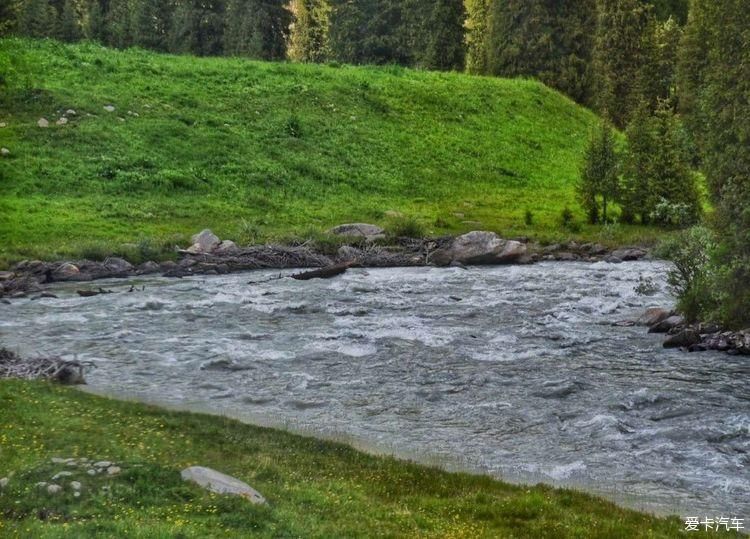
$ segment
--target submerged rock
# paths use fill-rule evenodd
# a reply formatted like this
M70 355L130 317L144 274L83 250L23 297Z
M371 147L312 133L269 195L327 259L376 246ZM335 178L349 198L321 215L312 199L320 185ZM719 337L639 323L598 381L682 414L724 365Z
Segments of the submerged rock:
M219 494L232 495L243 497L254 504L265 504L266 500L262 495L247 484L235 478L212 469L204 467L194 466L186 469L181 472L181 476L184 481L191 481L211 492Z

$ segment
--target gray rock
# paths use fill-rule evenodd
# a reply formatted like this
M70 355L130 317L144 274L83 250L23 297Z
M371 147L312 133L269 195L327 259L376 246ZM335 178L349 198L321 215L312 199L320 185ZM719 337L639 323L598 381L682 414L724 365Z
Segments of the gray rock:
M636 324L640 326L653 326L663 321L673 315L672 311L666 309L655 307L647 309L643 315L637 319Z
M649 333L666 333L672 330L678 326L682 325L686 322L683 317L676 315L669 317L658 323L650 327Z
M224 240L216 247L214 252L217 254L229 254L237 251L238 249L237 245L232 241L228 240Z
M37 123L38 127L43 128L48 128L49 126L49 121L45 118L40 118Z
M65 125L67 124L69 120L65 117L61 117L56 121L56 125L61 126Z
M139 266L137 270L138 274L147 274L156 273L160 271L160 265L152 261L147 261Z
M9 149L4 147L2 148L0 148L0 155L2 155L4 157L10 156L11 153Z
M354 223L350 224L343 224L329 230L329 233L334 235L350 237L363 238L369 241L385 238L385 230L376 225L361 223Z
M3 128L7 127L7 123L5 122L0 122L0 128Z
M639 260L648 254L644 250L636 248L622 248L624 249L619 249L612 252L612 256L620 259L623 261L630 261Z
M76 481L72 481L70 484L70 487L75 491L80 491L82 487L82 485L80 482Z
M430 261L439 266L449 266L453 261L468 265L497 264L504 264L516 262L526 254L527 249L526 245L516 241L502 239L493 232L475 231L455 238L447 248L437 250L430 256Z
M107 468L113 465L113 463L109 461L99 461L94 464L95 467L100 468Z
M614 255L610 255L604 258L604 262L615 264L621 264L624 260Z
M111 257L106 259L104 263L104 267L109 271L118 274L127 274L133 270L133 265L121 258L115 257Z
M39 488L43 488L47 487L48 483L46 482L37 482L35 485L35 487Z
M102 108L106 111L111 113L115 111L117 109L112 105L106 105Z
M54 464L63 464L67 463L67 459L64 458L54 457L50 461Z
M98 473L96 469L90 468L92 469L88 469L86 473L90 476L94 476Z
M195 235L191 239L193 246L187 250L189 251L197 247L197 253L210 253L221 244L221 239L210 230L206 229Z
M265 504L266 500L261 494L245 483L233 477L224 474L210 468L194 466L186 469L181 472L182 479L186 481L191 481L212 492L219 494L225 494L239 496L244 498L254 504Z
M75 265L71 263L65 263L61 264L56 268L52 272L51 276L54 281L59 281L74 280L80 277L80 272L79 268Z
M111 466L107 468L107 474L111 476L117 475L118 474L122 471L120 467L116 466Z
M63 489L60 485L52 484L47 486L47 491L50 495L54 495L58 494L63 491Z
M663 345L666 348L687 348L700 343L701 339L699 334L692 329L685 329L673 335L668 336Z
M9 478L5 477L1 479L0 480L0 489L2 489L6 488L9 483Z
M67 109L65 113L66 116L74 116L78 113L76 111L72 109Z
M63 471L56 474L52 477L52 481L56 481L60 479L65 477L69 477L73 475L73 472Z

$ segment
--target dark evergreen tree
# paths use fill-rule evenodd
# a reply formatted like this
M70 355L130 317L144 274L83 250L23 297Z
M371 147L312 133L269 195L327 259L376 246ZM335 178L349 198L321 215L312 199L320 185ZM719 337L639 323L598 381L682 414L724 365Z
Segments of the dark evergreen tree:
M720 244L716 257L720 269L716 288L720 294L721 311L719 315L726 324L740 328L750 326L750 120L750 40L748 34L750 27L750 11L745 0L693 0L686 35L687 49L693 51L699 38L705 51L690 59L688 51L683 56L683 80L687 82L682 89L694 111L700 111L691 122L693 129L699 131L705 171L714 205L716 209L714 224Z
M463 70L465 59L465 27L466 13L463 0L408 0L405 6L405 20L400 31L410 36L409 45L413 66L434 70Z
M286 55L286 46L292 15L281 0L230 0L227 9L227 20L224 38L224 48L227 54L270 60L283 59Z
M585 154L583 167L580 181L577 187L580 202L587 214L589 222L595 224L600 222L607 223L609 219L608 211L618 195L618 158L615 147L614 130L605 120L597 131L591 138Z
M225 6L222 0L180 0L176 7L170 31L169 41L170 51L194 54L201 56L221 55L223 52L224 38Z
M0 0L0 37L8 34L15 28L18 17L17 9L18 9L17 3L13 0Z
M106 29L106 11L108 3L108 0L91 0L88 10L88 17L86 27L86 37L104 43L106 39L107 30Z
M114 47L125 48L134 44L134 35L132 26L134 7L134 0L109 0L108 4L108 8L105 15L106 23L106 31L104 34L104 43Z
M61 41L72 42L78 41L81 37L81 32L79 20L72 0L65 0L60 17L60 21L58 27L58 36Z
M22 6L19 16L18 30L22 35L34 38L38 38L51 37L55 22L49 18L52 14L56 19L56 14L47 0L27 0Z
M141 0L136 3L134 9L132 31L133 29L133 44L158 51L167 51L170 23L172 16L172 6L170 0Z
M649 6L645 6L638 0L599 0L599 13L593 60L596 85L596 102L599 112L609 118L616 127L623 128L629 123L630 116L640 99L638 88L639 73L644 61L644 52L645 40L649 26Z
M648 0L648 3L652 5L655 16L662 21L666 21L671 18L675 20L678 24L683 25L688 20L689 0Z
M490 9L489 26L487 36L487 68L490 73L502 76L525 76L538 78L545 83L564 92L580 102L588 102L591 91L590 64L596 20L595 16L596 10L595 0L574 0L563 2L552 0L505 0L495 2Z
M329 41L331 8L329 0L294 0L292 4L292 11L294 18L290 36L289 55L291 59L304 62L321 62L327 60L330 56L330 45Z
M671 18L664 22L652 20L648 29L645 34L642 49L643 62L640 67L638 77L637 93L638 99L646 102L650 111L654 112L666 103L670 107L676 106L676 80L677 58L682 31L681 27Z

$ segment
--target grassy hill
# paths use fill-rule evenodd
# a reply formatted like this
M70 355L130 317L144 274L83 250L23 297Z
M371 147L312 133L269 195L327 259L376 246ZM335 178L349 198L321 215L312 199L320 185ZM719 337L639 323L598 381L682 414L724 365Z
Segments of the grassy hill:
M93 44L66 45L51 41L0 39L0 66L12 64L0 102L0 145L9 149L10 155L0 159L0 263L22 258L107 254L126 242L154 247L175 242L203 227L212 227L220 236L245 241L305 236L348 220L388 223L388 212L399 211L434 234L484 228L508 235L525 234L547 240L571 236L614 242L627 240L645 232L636 228L562 230L559 223L562 209L569 205L583 222L573 189L585 141L596 118L592 113L537 82L417 71L393 67L378 68L267 63L233 59L178 57L137 50L115 51ZM37 127L40 117L50 121L49 128ZM67 125L55 125L68 109ZM533 213L532 225L526 224L526 210Z

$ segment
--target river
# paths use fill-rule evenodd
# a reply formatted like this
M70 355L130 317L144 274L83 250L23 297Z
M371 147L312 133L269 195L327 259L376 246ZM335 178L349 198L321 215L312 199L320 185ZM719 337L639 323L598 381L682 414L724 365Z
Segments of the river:
M92 391L188 409L227 414L252 422L343 440L372 451L390 453L445 467L487 473L506 480L577 487L637 509L688 516L750 517L750 360L717 353L687 354L661 348L661 339L637 327L612 327L614 321L635 318L647 307L673 304L663 279L668 266L658 261L617 264L572 262L486 268L355 269L336 279L305 282L285 279L250 285L278 274L270 271L174 280L152 277L53 288L59 299L21 300L0 307L0 343L25 355L56 354L95 363L87 376ZM116 293L81 299L74 290L102 286ZM640 278L653 280L655 288L648 297L635 292Z

